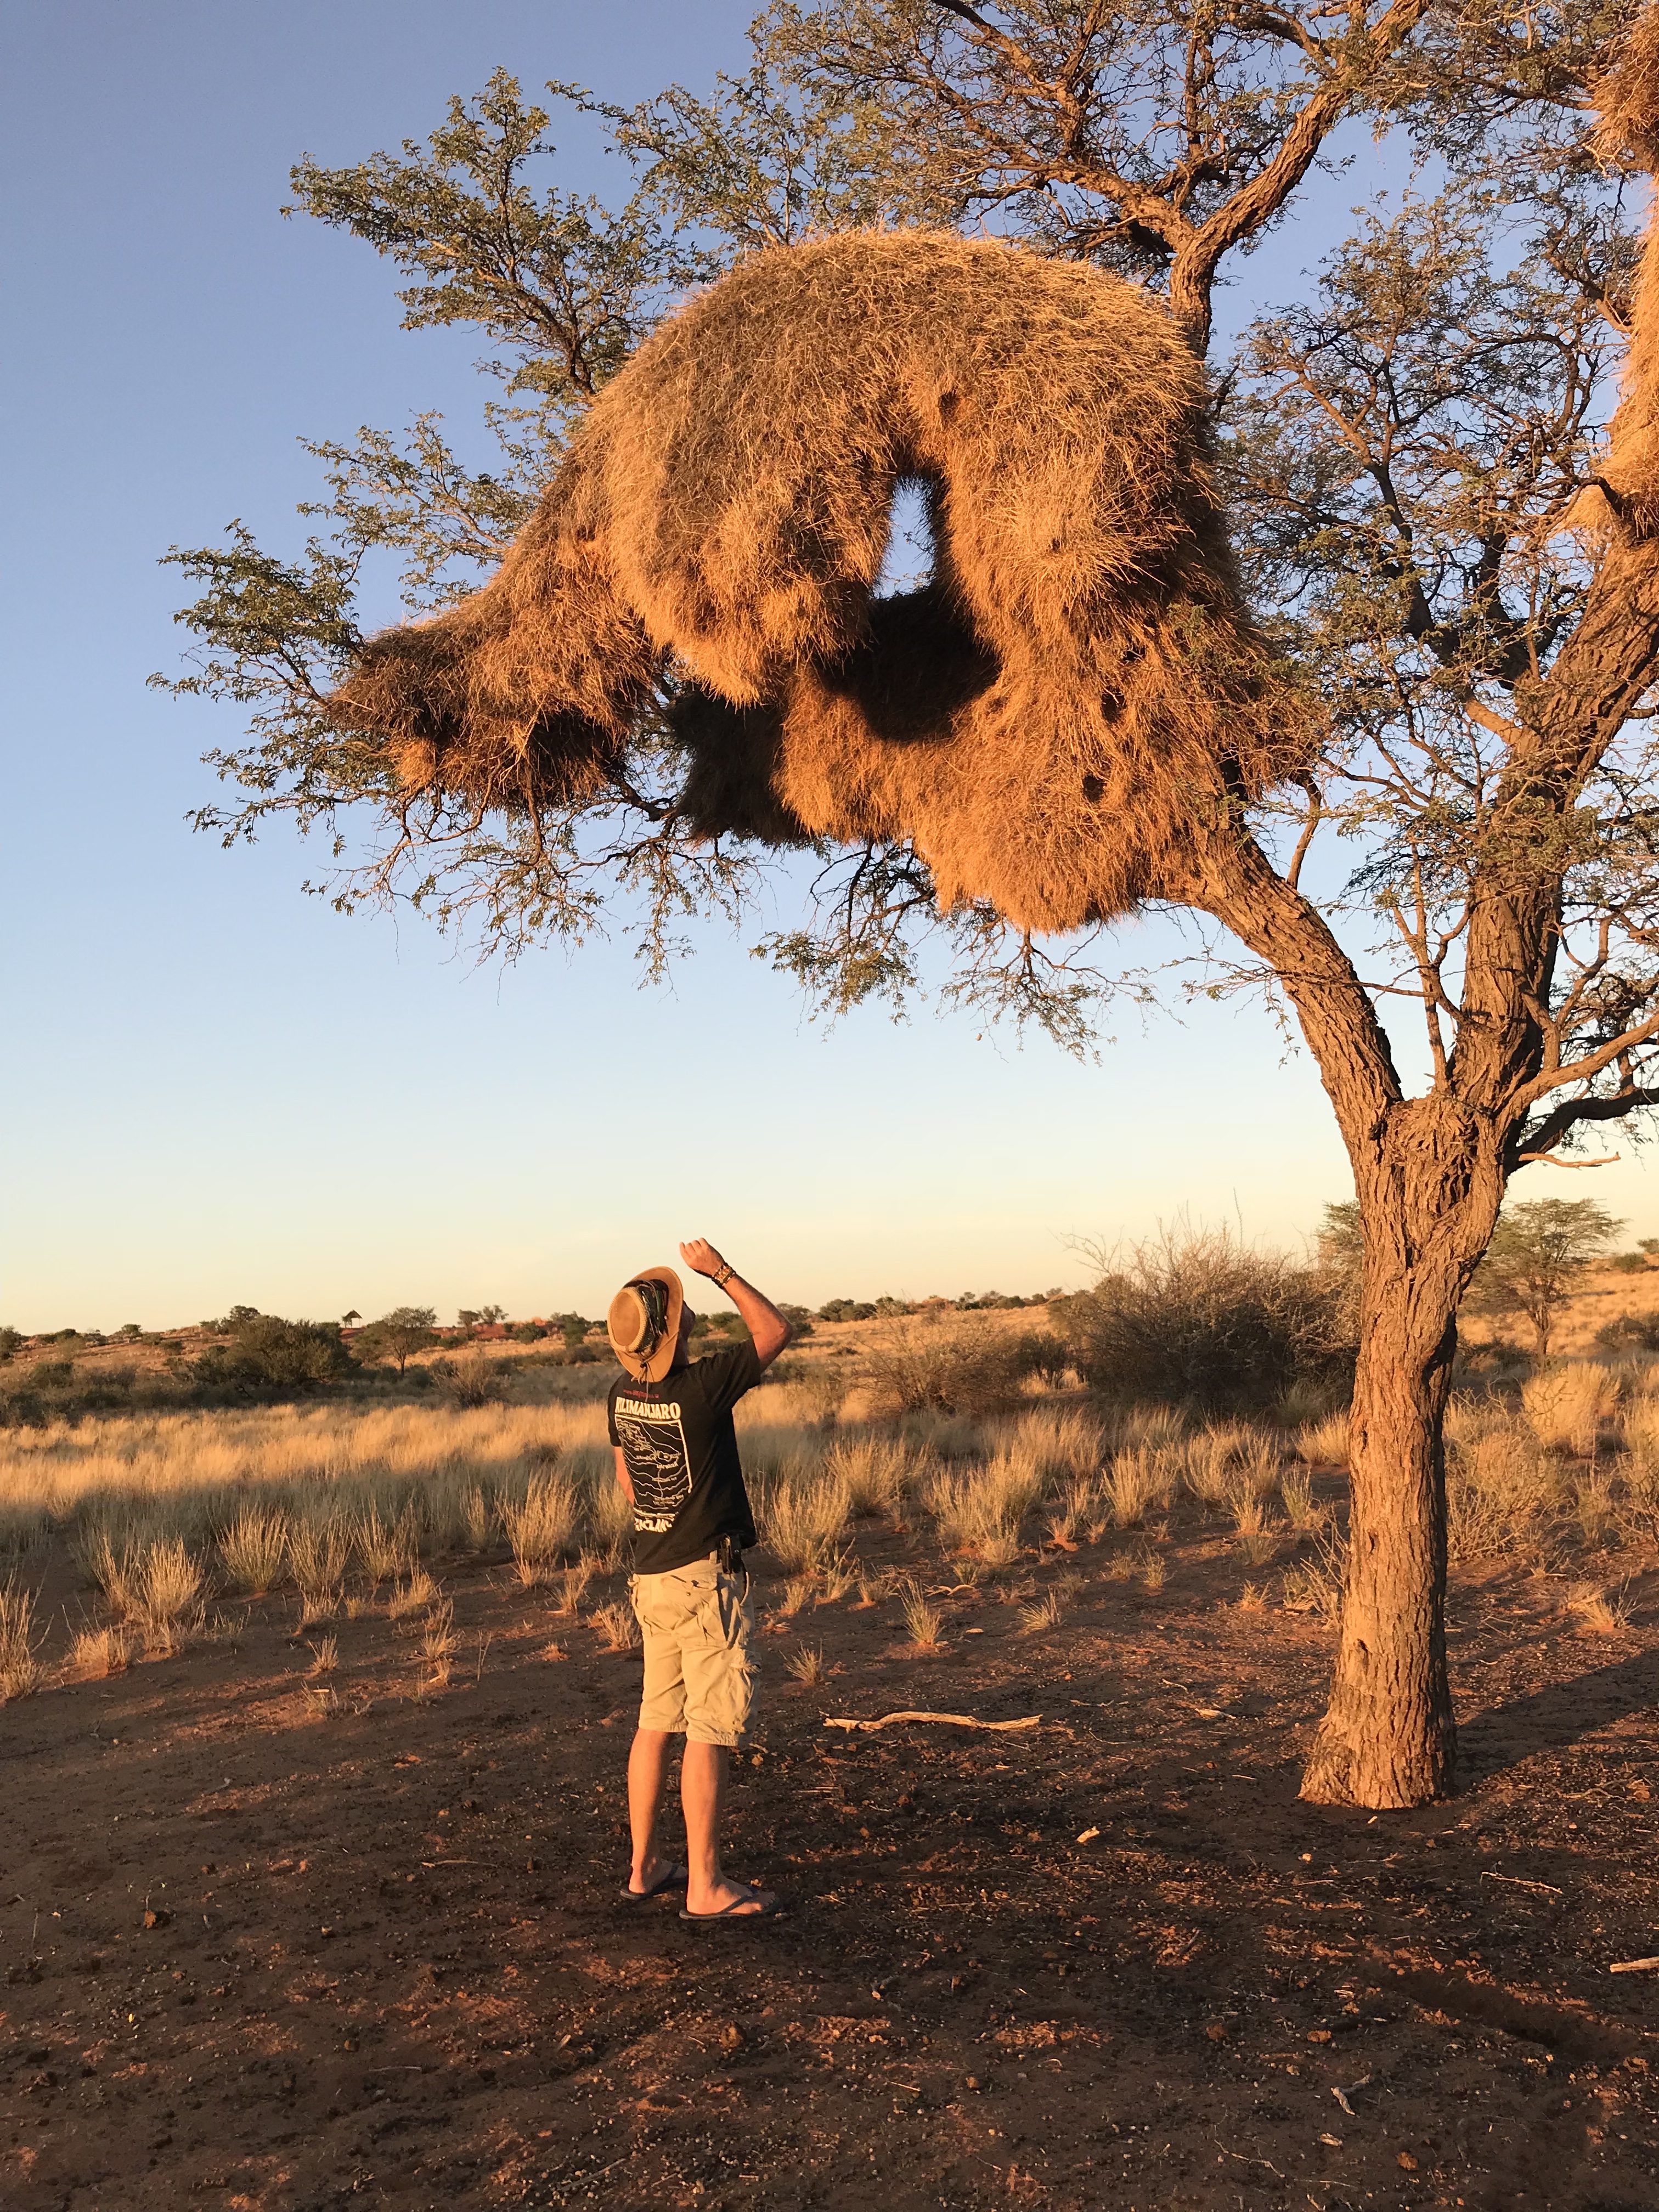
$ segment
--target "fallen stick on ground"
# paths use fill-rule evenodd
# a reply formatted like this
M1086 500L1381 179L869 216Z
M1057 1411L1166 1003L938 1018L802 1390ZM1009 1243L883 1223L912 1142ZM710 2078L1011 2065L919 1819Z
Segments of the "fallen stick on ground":
M1000 1721L989 1721L963 1715L928 1711L896 1711L873 1720L825 1716L825 1726L866 1732L875 1731L895 1723L920 1722L947 1724L976 1729L1002 1731L1024 1729L1040 1725L1041 1716Z
M1659 1955L1612 1963L1608 1970L1614 1973L1659 1969Z

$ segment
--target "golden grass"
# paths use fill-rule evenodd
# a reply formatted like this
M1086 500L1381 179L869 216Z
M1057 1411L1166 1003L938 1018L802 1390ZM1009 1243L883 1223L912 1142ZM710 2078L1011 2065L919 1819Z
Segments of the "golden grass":
M811 1567L839 1544L854 1510L851 1492L843 1476L823 1464L788 1462L767 1483L758 1487L755 1501L757 1526L763 1545L786 1571L794 1572Z
M1616 1595L1605 1588L1588 1584L1576 1589L1569 1595L1567 1610L1585 1633L1612 1637L1622 1634L1629 1626L1631 1609L1622 1590Z
M1547 1449L1581 1456L1589 1456L1595 1449L1602 1431L1616 1415L1621 1391L1620 1378L1614 1370L1594 1362L1575 1362L1546 1368L1522 1385L1522 1398L1527 1418L1539 1442Z
M434 1571L444 1558L512 1544L514 1571L526 1588L550 1585L550 1608L573 1622L628 1558L632 1523L597 1402L462 1407L431 1401L418 1406L315 1407L82 1421L76 1428L0 1433L1 1579L21 1606L19 1559L63 1545L108 1604L53 1661L52 1679L94 1678L213 1633L208 1607L216 1586L249 1599L293 1587L300 1632L346 1613L383 1613L420 1642L444 1602ZM1316 1471L1335 1464L1347 1441L1341 1415L1289 1432L1242 1420L1195 1424L1168 1407L1098 1408L1076 1394L1033 1395L1019 1412L970 1421L929 1412L873 1423L830 1416L836 1391L791 1381L756 1390L738 1412L757 1520L781 1579L767 1600L774 1626L849 1597L867 1607L901 1595L913 1645L934 1650L946 1624L932 1583L984 1580L998 1599L1043 1610L1032 1581L1001 1572L1048 1544L1074 1552L1112 1532L1194 1524L1184 1492L1221 1520L1243 1570L1255 1575L1300 1538L1318 1540L1318 1558L1296 1559L1273 1577L1274 1604L1330 1621L1338 1611L1343 1505L1315 1498ZM1454 1396L1446 1419L1449 1547L1455 1564L1514 1555L1600 1589L1625 1552L1659 1547L1659 1401L1640 1366L1577 1362L1543 1370L1518 1397L1503 1387ZM1145 1540L1102 1555L1107 1578L1160 1590L1168 1572L1163 1551ZM905 1538L902 1566L877 1571L863 1555L874 1522ZM40 1681L38 1598L28 1656L5 1679ZM953 1564L927 1570L914 1528L925 1528ZM611 1632L605 1603L592 1618L601 1638ZM427 1659L431 1686L449 1662Z
M276 1584L287 1562L289 1532L285 1516L279 1512L246 1506L219 1540L219 1552L232 1589L253 1596L263 1595Z
M594 1447L609 1461L604 1406L562 1403L462 1408L428 1403L362 1407L348 1403L99 1419L0 1432L0 1511L50 1514L56 1521L141 1522L156 1514L192 1543L228 1528L244 1507L296 1512L325 1487L342 1512L374 1508L394 1518L412 1498L449 1491L464 1504L468 1492L522 1489L538 1455Z
M1325 1526L1329 1517L1328 1508L1313 1499L1311 1474L1304 1468L1287 1471L1280 1482L1280 1495L1289 1527L1298 1534L1315 1534Z
M67 1662L70 1673L82 1680L100 1680L126 1671L131 1663L133 1643L125 1629L118 1623L78 1632L72 1641Z
M1317 1422L1304 1425L1297 1431L1296 1444L1297 1454L1310 1467L1331 1464L1346 1467L1349 1455L1349 1415L1346 1410L1331 1413Z
M42 1671L35 1655L40 1638L33 1618L38 1593L13 1581L0 1585L0 1702L7 1702L31 1694L42 1680Z
M595 1609L589 1618L589 1624L600 1637L603 1650L611 1652L623 1652L635 1648L641 1641L641 1631L632 1607L624 1601L616 1601Z
M917 1650L931 1651L942 1648L944 1616L941 1608L932 1601L916 1583L911 1582L904 1585L902 1593L902 1608L908 1640Z
M785 1672L803 1686L811 1687L824 1680L827 1671L824 1652L821 1647L804 1645L785 1658Z
M1117 1452L1103 1480L1103 1492L1113 1526L1120 1529L1139 1528L1150 1510L1169 1504L1178 1476L1172 1446L1141 1443Z
M548 1579L575 1552L581 1518L581 1498L574 1483L562 1474L532 1476L520 1501L502 1500L501 1511L520 1582L531 1588Z

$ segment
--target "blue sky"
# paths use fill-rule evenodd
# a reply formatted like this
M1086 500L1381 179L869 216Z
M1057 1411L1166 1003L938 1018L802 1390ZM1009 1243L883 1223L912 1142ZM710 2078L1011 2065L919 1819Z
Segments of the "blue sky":
M394 272L362 246L279 213L296 156L339 164L433 128L450 93L471 94L502 64L532 86L571 77L621 100L741 64L749 0L609 0L606 7L512 0L289 0L281 8L9 0L3 21L7 466L3 545L5 1084L0 1319L27 1328L181 1322L240 1301L318 1316L406 1302L597 1311L622 1273L702 1233L781 1297L1042 1287L1083 1279L1068 1239L1140 1234L1181 1213L1293 1242L1349 1181L1314 1069L1249 1001L1205 1005L1176 1019L1125 1013L1093 1066L921 1006L902 1026L869 1011L826 1032L738 939L711 929L666 989L643 988L622 943L481 969L415 917L340 919L299 888L323 860L284 834L228 855L184 820L216 788L198 756L236 735L235 715L146 691L145 676L178 663L179 579L155 564L169 543L209 543L238 514L273 547L297 546L317 468L295 443L443 409L464 440L485 395L464 336L399 331ZM1548 1172L1527 1194L1589 1189L1645 1235L1659 1226L1649 1177L1632 1162L1593 1177ZM568 134L565 183L605 191L617 167L584 129ZM1304 231L1244 265L1246 283L1282 285L1319 246ZM1364 169L1320 196L1337 213L1367 190ZM1131 926L1126 957L1156 953L1161 933Z

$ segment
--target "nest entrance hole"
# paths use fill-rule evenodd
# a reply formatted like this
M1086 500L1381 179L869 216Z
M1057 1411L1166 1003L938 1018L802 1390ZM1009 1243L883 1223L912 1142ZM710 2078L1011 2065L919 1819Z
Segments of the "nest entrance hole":
M887 542L872 596L878 599L904 596L931 586L938 579L937 507L941 488L932 478L914 472L902 475L896 481L890 507Z

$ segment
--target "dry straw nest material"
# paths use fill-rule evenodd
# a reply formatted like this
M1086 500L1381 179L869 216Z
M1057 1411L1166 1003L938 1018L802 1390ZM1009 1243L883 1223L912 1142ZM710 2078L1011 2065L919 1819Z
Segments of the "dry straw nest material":
M698 830L787 842L912 839L933 870L942 905L985 900L1024 927L1060 930L1106 916L1157 890L1197 820L1302 767L1316 743L1315 719L1274 666L1245 614L1212 484L1203 370L1164 308L1140 289L1089 267L951 233L847 233L756 255L665 322L591 408L540 505L489 585L452 611L374 640L335 703L348 720L390 744L406 787L458 790L488 807L581 802L613 783L631 737L666 686L671 732L685 756L684 809ZM897 485L915 477L927 488L938 554L932 584L906 596L876 599Z

